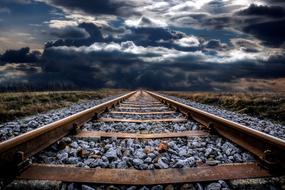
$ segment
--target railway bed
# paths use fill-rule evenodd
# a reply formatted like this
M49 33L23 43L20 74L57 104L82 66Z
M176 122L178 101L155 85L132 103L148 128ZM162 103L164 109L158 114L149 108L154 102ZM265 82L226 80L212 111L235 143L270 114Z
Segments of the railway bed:
M90 189L94 188L121 189L226 189L237 187L233 182L234 180L269 177L272 181L281 179L272 177L284 175L285 141L280 139L201 110L191 107L159 94L148 91L134 91L60 120L4 141L0 143L0 174L2 179L3 187L7 185L7 189L26 187L28 182L40 186L49 185L56 181L57 187L61 186L67 189Z

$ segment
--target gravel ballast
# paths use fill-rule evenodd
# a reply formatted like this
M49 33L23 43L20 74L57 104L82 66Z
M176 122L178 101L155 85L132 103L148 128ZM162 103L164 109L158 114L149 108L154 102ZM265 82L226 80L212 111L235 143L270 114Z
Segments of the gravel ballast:
M285 140L285 126L280 124L276 124L271 122L267 120L264 120L249 116L245 114L241 114L226 110L219 108L215 106L207 105L179 98L173 96L169 96L164 94L161 94L164 96L174 100L193 107L196 108L200 109L213 114L224 118L238 123L257 130L261 131L265 133L279 138Z
M38 163L53 164L74 164L79 167L94 168L133 168L141 170L150 169L184 168L191 167L195 167L200 164L214 165L222 163L240 163L254 160L248 153L244 152L231 143L216 136L208 136L210 137L196 138L174 138L166 140L159 139L151 140L118 139L112 138L86 140L72 139L68 137L61 140L67 145L62 151L56 143L48 149L34 157L33 161Z
M140 120L147 119L155 119L172 118L184 118L182 113L178 114L180 113L170 114L152 114L138 115L132 114L134 115L128 114L117 114L108 113L100 115L100 117L105 118L109 118L126 119L136 119Z
M111 122L89 122L85 124L84 123L83 131L92 131L92 130L108 132L117 132L138 133L152 133L173 132L178 132L190 130L198 130L200 129L199 125L195 122L189 120L186 122L177 122L175 123L171 122L167 122L137 123L115 122L109 123Z
M145 186L141 186L113 185L101 185L89 184L69 183L65 183L62 185L62 189L63 189L71 190L69 189L77 190L230 190L230 188L228 184L223 180L219 180L219 181L212 182L194 183L185 183L172 185L172 184L161 185Z

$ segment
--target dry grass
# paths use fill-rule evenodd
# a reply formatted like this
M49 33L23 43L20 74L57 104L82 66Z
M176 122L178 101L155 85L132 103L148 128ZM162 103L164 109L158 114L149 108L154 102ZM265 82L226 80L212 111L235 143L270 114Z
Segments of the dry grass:
M112 95L114 95L125 92L127 92L123 90L109 89L102 89L94 91L69 91L47 92L27 92L19 93L21 92L13 93L0 93L0 122L4 122L16 119L22 117L39 113L54 109L65 107L70 105L73 103L78 103L86 101L93 99L100 99Z
M250 115L256 117L263 119L268 119L274 122L285 124L285 95L280 93L211 93L201 92L203 93L180 92L166 92L167 94L194 101L206 104L213 105L229 110Z

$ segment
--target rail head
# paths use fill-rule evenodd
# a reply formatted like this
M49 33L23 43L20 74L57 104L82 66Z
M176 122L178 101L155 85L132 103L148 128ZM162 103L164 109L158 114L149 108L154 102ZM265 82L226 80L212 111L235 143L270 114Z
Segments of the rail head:
M207 127L212 128L221 135L248 150L267 163L271 162L272 157L274 151L274 159L278 159L278 162L282 162L281 158L285 158L285 142L284 140L251 128L210 113L190 106L176 101L159 94L149 91L145 91L149 94L163 102L171 105L186 113L195 120L201 123ZM244 142L245 139L250 142ZM285 164L282 165L285 167Z

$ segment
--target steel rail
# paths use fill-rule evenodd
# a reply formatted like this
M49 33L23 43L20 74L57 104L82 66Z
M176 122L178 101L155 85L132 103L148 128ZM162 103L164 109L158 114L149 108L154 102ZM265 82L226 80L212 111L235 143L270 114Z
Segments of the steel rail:
M185 114L187 114L188 117L193 119L210 129L211 131L215 132L229 140L235 143L246 150L250 152L254 155L261 161L264 166L275 171L284 173L285 165L285 141L276 137L267 134L259 131L226 119L190 106L184 104L171 99L159 94L149 91L145 91L149 94L156 98L163 103L176 108L176 109Z
M79 131L81 126L86 122L93 118L97 118L97 115L111 108L126 99L133 95L137 91L134 91L126 94L103 103L93 107L72 115L49 124L7 140L0 143L0 177L6 176L9 174L13 175L22 165L26 159L54 143L61 138L72 132Z

